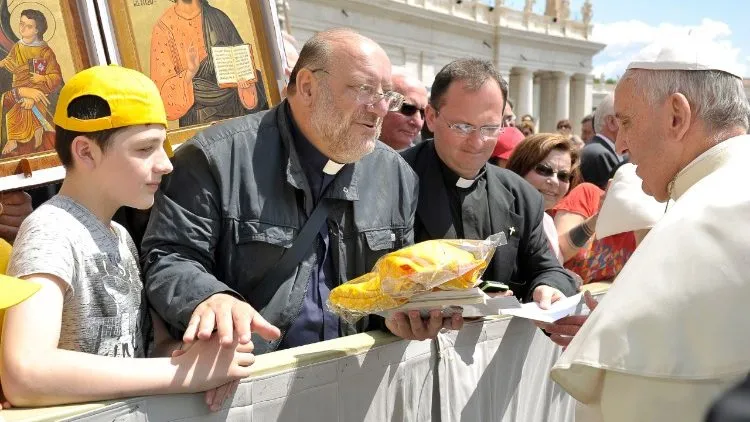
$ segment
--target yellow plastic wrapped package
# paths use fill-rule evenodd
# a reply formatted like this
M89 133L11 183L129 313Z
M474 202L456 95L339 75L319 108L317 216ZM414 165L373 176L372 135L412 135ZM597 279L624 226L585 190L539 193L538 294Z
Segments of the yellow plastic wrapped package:
M334 312L349 320L355 320L367 314L392 309L407 303L413 295L434 290L455 290L470 289L476 285L491 259L496 248L507 243L504 233L498 233L484 240L444 239L426 241L386 254L377 261L372 271L333 289L329 297L328 306Z

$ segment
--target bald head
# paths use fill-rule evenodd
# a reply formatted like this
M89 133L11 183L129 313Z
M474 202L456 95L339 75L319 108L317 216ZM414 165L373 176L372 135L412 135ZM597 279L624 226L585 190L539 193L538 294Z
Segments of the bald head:
M322 69L326 70L330 68L332 63L349 62L353 60L362 60L374 56L378 59L385 59L390 64L386 53L377 43L349 28L334 28L317 33L305 43L290 76L290 80L288 89L290 93L294 93L298 73L303 68L314 70Z
M392 89L391 65L386 53L377 43L348 29L333 29L317 34L304 45L297 63L290 76L287 99L294 120L304 136L326 157L339 163L352 163L373 150L380 133L383 118L389 111L400 105L401 97L386 93Z
M399 111L390 111L384 119L380 140L395 149L400 150L407 148L413 144L418 136L424 124L424 110L428 102L427 90L419 79L398 72L392 75L393 90L405 96L404 105Z

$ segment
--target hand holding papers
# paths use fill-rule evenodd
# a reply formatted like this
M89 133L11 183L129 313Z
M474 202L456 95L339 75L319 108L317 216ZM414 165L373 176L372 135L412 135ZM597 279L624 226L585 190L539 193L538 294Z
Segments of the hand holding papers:
M522 304L520 308L502 309L501 313L505 315L510 315L542 322L551 323L556 321L574 312L576 308L581 302L582 294L579 294L559 300L552 304L550 308L545 310L540 308L536 302Z

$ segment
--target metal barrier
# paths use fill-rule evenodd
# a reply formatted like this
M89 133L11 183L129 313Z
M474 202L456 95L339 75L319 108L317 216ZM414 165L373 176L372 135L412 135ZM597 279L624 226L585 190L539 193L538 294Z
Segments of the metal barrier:
M203 394L193 394L143 397L120 401L35 409L13 409L0 412L0 421L46 421L57 420L137 422L198 421L378 421L505 421L540 422L573 421L575 401L548 378L548 372L562 351L529 321L511 317L495 317L467 323L461 331L441 333L434 342L404 341L383 332L371 332L258 356L253 368L255 374L242 382L233 398L218 412L209 412L203 401ZM604 294L608 286L599 283L585 287L595 294Z

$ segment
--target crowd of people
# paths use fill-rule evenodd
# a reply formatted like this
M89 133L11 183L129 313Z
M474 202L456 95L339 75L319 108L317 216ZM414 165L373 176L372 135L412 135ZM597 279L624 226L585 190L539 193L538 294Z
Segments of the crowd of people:
M442 329L460 330L464 322L460 314L444 317L440 310L399 312L386 319L371 315L352 325L331 312L325 304L331 289L370 270L381 256L410 244L431 239L483 239L502 231L509 241L497 249L482 278L509 284L508 294L545 308L592 282L614 282L601 305L586 295L591 317L577 315L539 326L566 350L552 375L579 403L580 420L701 420L708 406L750 370L745 337L732 334L744 291L742 216L750 201L742 191L727 196L723 187L740 176L750 110L736 73L708 65L690 67L694 59L633 63L615 91L583 119L580 137L573 134L569 120L558 121L556 133L537 133L534 116L515 117L508 85L490 61L470 58L453 61L438 72L428 92L419 80L393 71L388 56L377 43L347 28L322 31L306 42L287 71L286 99L270 110L219 123L202 130L172 154L166 139L167 118L157 87L141 73L116 66L96 66L79 73L64 84L55 113L56 151L67 172L59 191L38 207L27 192L6 192L0 200L0 235L5 241L8 277L0 279L0 309L8 308L4 316L0 363L3 406L40 406L146 395L204 391L207 405L216 411L248 372L256 355L370 330L385 330L407 340L433 339ZM114 220L121 207L151 211L136 219Z

